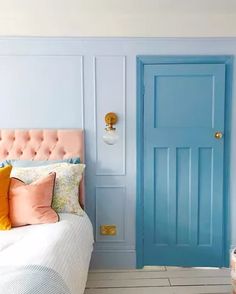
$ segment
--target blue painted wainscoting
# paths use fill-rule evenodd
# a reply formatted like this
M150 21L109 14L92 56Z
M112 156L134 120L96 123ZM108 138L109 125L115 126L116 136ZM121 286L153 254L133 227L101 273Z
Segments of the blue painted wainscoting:
M119 38L1 38L0 43L0 100L2 108L0 119L0 128L84 128L86 133L86 209L94 225L95 237L95 247L91 267L96 268L136 268L136 165L136 59L137 55L236 55L236 39L208 39ZM231 185L227 187L230 193L229 205L224 207L230 217L231 223L228 236L230 246L236 245L236 215L230 212L236 205L236 183L234 179L236 175L236 137L232 136L231 145L227 154L230 159L227 172L230 173ZM117 112L119 119L117 126L120 138L117 144L113 146L106 145L102 140L102 136L104 128L104 115L111 111ZM117 235L113 237L100 236L99 231L99 226L104 223L117 224ZM227 104L228 111L227 118L232 124L232 134L236 134L236 106L233 98L232 104ZM235 80L233 86L233 93L235 88Z

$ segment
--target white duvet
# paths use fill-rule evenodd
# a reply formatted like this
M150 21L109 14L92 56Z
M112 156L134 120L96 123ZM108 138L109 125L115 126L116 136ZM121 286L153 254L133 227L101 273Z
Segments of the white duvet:
M59 222L54 224L33 225L19 228L15 228L9 231L0 231L0 269L7 271L10 269L10 274L5 274L6 281L9 282L10 276L14 276L12 269L15 269L15 275L21 276L24 271L19 269L29 268L29 266L34 266L34 270L29 269L33 277L37 280L37 276L34 272L37 268L41 269L51 270L57 274L68 289L69 294L80 294L84 293L89 265L93 246L93 235L91 222L86 214L79 216L71 214L61 213ZM35 290L34 292L27 291L18 293L39 293ZM55 278L55 286L59 287L59 282ZM29 276L29 270L24 272ZM1 288L0 282L0 293L2 293ZM56 294L60 290L55 290ZM49 281L53 280L51 277ZM60 293L67 293L62 291ZM3 280L4 274L1 279Z

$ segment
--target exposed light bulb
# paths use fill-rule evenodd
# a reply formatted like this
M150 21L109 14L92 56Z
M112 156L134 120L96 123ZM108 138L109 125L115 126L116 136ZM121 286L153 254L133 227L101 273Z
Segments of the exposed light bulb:
M116 129L105 129L105 134L104 132L103 138L104 142L109 145L113 145L118 141L119 137L117 133Z

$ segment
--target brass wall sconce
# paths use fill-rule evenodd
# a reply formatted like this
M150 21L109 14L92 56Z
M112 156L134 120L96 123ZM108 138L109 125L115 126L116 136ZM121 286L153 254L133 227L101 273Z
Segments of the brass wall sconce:
M106 125L105 132L103 136L103 140L106 144L111 145L113 145L118 141L119 137L117 133L116 128L113 126L117 123L118 119L117 115L115 113L111 112L110 112L105 115L105 121Z

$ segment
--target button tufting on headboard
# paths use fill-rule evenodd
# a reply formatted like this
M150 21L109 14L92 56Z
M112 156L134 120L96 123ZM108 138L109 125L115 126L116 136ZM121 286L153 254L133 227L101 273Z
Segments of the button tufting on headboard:
M6 159L6 155L11 159L18 159L20 154L20 159L36 160L59 159L80 156L83 161L83 134L82 130L0 130L0 147L1 151L4 150L4 152L0 152L0 159Z

